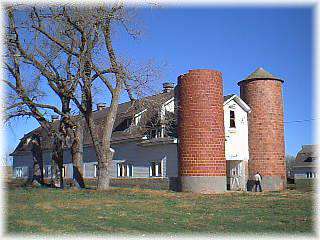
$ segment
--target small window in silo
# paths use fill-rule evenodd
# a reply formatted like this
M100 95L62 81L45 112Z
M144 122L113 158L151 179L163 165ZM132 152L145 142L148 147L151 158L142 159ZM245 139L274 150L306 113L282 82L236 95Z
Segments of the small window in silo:
M230 128L235 128L236 127L235 120L235 112L231 110L230 113Z

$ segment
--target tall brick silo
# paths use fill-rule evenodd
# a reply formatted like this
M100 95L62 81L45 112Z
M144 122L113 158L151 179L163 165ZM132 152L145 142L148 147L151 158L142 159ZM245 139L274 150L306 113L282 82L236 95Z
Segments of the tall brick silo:
M269 73L262 68L259 68L246 78L238 83L240 87L240 97L252 108L248 118L249 136L249 178L253 179L254 174L258 171L262 174L262 188L265 190L283 190L286 186L285 148L284 137L284 126L282 88L283 80Z
M178 136L179 172L181 187L181 191L202 192L206 193L215 192L222 192L226 190L226 170L225 147L224 125L223 102L223 86L221 72L213 70L190 70L189 72L178 77Z

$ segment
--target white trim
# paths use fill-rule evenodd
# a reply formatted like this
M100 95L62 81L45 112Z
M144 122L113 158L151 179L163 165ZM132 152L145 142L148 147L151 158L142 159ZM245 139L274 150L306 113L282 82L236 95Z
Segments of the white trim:
M140 120L138 122L137 118L141 116L146 110L147 112L147 109L146 109L142 110L142 111L135 114L133 118L134 124L135 125L137 125L138 124Z
M124 161L120 161L116 163L117 172L117 176L115 177L122 178L128 178L133 176L133 165L131 164L129 164ZM126 169L126 174L125 176L121 176L120 173L120 167L122 171L122 174L124 174L124 170ZM130 173L130 168L131 170L131 176Z
M235 94L233 94L233 96L229 98L225 101L224 102L223 106L224 104L224 106L232 100L233 100L241 107L247 112L250 112L251 110L251 109L240 97Z
M15 178L23 178L23 167L15 167L14 170L14 174ZM18 169L19 171L19 176L18 173Z
M160 160L162 161L150 161L149 170L149 177L162 177L164 176L163 169L163 159ZM153 175L152 167L152 163L156 164L155 165L155 169L154 169L155 171ZM159 174L159 164L160 166L160 170L161 174Z
M162 106L166 106L168 104L172 102L170 101L174 101L174 97L171 98L164 103L163 102Z
M97 176L98 170L97 172L98 168L98 163L95 163L94 166L94 178L97 178Z

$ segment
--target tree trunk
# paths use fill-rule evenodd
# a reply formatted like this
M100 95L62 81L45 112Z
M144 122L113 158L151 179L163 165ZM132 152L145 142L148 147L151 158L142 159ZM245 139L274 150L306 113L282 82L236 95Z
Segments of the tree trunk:
M111 140L113 128L118 109L118 105L120 94L122 87L122 81L117 78L117 83L110 106L106 120L103 127L103 137L101 147L103 155L99 163L99 171L98 169L99 175L97 185L97 189L101 190L105 190L110 188L110 169L112 162L113 156L113 152L111 152Z
M31 141L32 145L31 151L33 156L33 175L32 182L35 180L42 185L44 185L43 166L43 159L42 155L41 142L38 136L33 136Z
M76 128L74 131L74 137L72 142L71 151L72 160L73 166L73 181L76 187L79 188L85 188L85 185L83 177L83 166L82 168L83 162L83 128L81 122L78 122Z
M63 163L63 148L62 141L57 137L54 138L52 157L53 169L54 177L53 181L54 185L59 187L62 188L64 187L63 177L62 173Z
M100 190L108 190L110 187L110 177L111 179L110 172L110 162L112 162L113 156L113 152L110 151L110 147L103 155L101 159L98 164L98 174L97 189Z

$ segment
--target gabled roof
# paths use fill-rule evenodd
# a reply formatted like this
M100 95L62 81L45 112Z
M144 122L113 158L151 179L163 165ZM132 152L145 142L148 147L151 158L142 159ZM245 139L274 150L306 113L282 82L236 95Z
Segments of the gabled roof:
M244 110L247 112L250 112L251 110L251 109L240 97L235 94L229 94L231 95L224 96L224 106L228 103L233 100Z
M319 145L303 145L301 150L298 153L295 159L294 166L295 167L315 167L320 156L319 153Z

